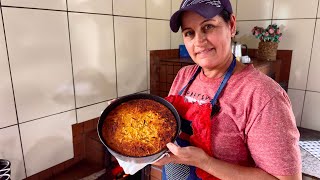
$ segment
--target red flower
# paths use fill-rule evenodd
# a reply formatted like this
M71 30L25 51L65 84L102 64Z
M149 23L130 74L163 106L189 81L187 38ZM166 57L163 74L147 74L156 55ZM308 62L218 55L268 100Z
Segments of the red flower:
M269 33L272 34L274 33L274 29L270 28L272 29L269 29Z

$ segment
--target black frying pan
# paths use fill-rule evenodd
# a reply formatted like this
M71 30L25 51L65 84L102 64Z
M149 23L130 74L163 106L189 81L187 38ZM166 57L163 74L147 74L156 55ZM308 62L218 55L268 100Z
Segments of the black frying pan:
M105 120L108 114L119 105L125 102L136 99L148 99L156 101L162 104L168 108L173 114L177 122L177 128L176 133L172 142L174 142L180 131L181 123L179 115L173 105L161 97L149 94L139 93L141 94L134 94L122 97L116 100L109 105L102 113L99 119L98 126L97 128L99 137L104 146L105 146L112 155L121 160L126 162L143 163L150 163L157 159L158 158L167 151L166 147L159 152L158 153L142 157L135 157L127 156L123 155L109 147L107 145L102 135L102 128Z

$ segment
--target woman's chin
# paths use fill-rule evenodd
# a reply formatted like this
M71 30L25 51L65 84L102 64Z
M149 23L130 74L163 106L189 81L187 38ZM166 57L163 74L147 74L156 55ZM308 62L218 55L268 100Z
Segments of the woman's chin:
M208 69L214 69L217 65L216 63L212 62L212 58L211 60L207 59L203 59L196 61L197 64L203 68Z

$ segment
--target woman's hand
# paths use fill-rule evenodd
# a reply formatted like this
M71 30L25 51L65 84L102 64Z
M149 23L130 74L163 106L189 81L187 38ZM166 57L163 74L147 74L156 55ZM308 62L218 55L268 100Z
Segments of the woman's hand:
M166 156L153 164L157 166L161 166L172 162L173 163L189 165L197 167L220 179L237 179L241 180L242 179L246 180L251 179L281 179L285 180L289 179L296 180L301 180L301 172L291 176L277 176L275 177L267 173L261 169L253 167L246 167L230 163L220 160L211 157L205 153L202 149L192 146L184 147L180 147L172 143L168 143L167 146L170 151L171 151L170 156Z
M206 162L210 157L200 148L192 146L185 147L181 147L176 145L172 143L168 143L167 146L171 153L153 164L159 166L161 166L170 163L184 164L193 166L200 167L200 165Z

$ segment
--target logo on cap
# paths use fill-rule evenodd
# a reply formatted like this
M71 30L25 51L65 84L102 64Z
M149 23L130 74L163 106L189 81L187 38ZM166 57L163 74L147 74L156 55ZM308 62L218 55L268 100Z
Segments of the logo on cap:
M221 3L220 0L187 0L181 5L180 9L187 7L191 5L197 4L199 3L203 3L217 7L221 7Z

